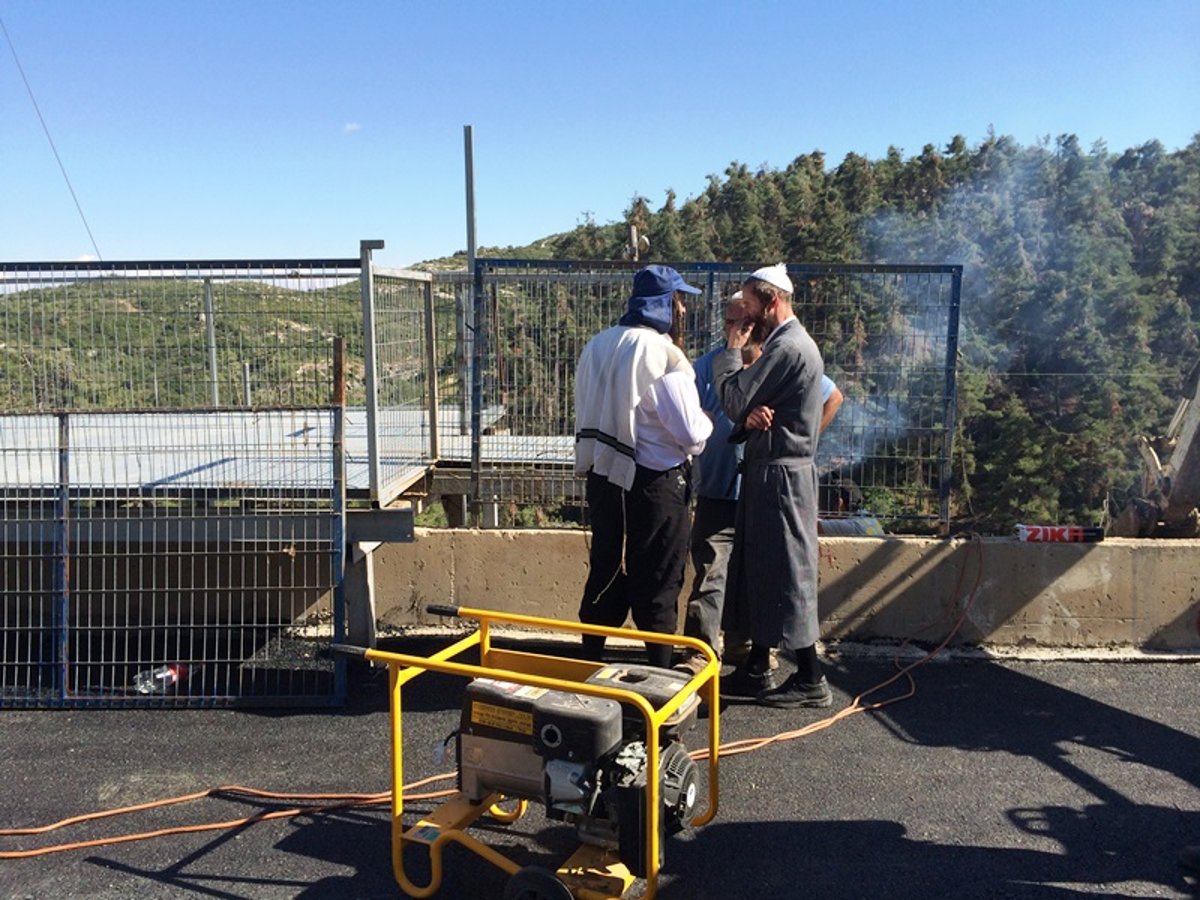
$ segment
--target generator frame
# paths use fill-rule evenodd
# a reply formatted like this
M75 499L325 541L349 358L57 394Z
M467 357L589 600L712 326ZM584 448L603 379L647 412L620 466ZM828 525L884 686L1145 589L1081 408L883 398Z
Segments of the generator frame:
M511 875L514 882L525 878L527 885L514 896L571 897L581 900L620 900L637 879L613 850L584 843L554 872L538 866L523 866L467 833L466 829L485 813L504 825L520 820L529 806L526 798L507 798L497 792L474 804L460 791L411 826L404 826L402 688L412 680L429 671L472 678L485 678L614 700L637 709L645 719L647 759L645 839L645 899L655 897L660 867L660 729L694 693L708 704L708 806L690 821L696 827L709 823L717 813L719 754L719 663L713 650L701 640L683 636L601 626L474 608L430 605L429 613L478 621L476 630L428 657L351 647L337 648L389 668L389 683L393 795L391 822L391 848L394 876L405 894L416 899L430 897L440 889L443 876L442 851L449 842L459 843ZM598 662L496 647L491 643L493 625L637 640L699 651L707 664L657 709L645 697L630 690L586 683L585 679L604 666ZM428 846L431 876L427 886L416 885L407 876L403 853L408 843ZM479 665L453 661L474 646L479 648ZM518 799L515 810L500 808L505 799Z

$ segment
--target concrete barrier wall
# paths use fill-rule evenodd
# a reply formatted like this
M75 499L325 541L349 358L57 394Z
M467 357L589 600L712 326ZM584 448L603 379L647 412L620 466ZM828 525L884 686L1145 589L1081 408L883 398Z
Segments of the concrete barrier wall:
M326 586L331 582L331 556L282 544L232 552L228 546L205 543L124 547L81 542L71 545L68 594L72 624L93 629L196 627L203 625L265 626L303 622L311 616L327 620L332 616L332 599ZM49 628L63 588L56 586L56 562L52 548L0 542L0 582L4 594L0 609L0 622L19 629L19 622Z
M821 541L820 602L823 637L831 640L940 642L963 619L952 644L1088 649L1119 648L1183 652L1200 651L1197 615L1200 604L1200 541L1111 539L1091 544L1031 544L1005 538L943 540L889 537L885 538L826 538ZM447 603L574 620L587 571L587 533L582 531L418 529L415 543L385 545L376 550L374 564L377 615L381 627L443 623L423 610L427 603Z

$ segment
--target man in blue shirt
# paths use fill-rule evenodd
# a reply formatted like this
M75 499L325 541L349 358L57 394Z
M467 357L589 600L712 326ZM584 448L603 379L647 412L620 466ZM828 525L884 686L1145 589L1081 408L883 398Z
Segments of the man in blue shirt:
M694 461L693 482L696 501L689 552L695 574L687 606L684 634L702 639L722 655L721 631L728 565L732 548L743 444L729 442L734 425L722 411L713 379L713 358L726 347L720 346L700 357L693 365L702 408L713 420L713 431L704 450ZM825 377L822 386L822 430L829 424L844 398L832 380ZM765 335L760 328L755 328L743 353L743 365L750 365L758 358ZM725 315L726 327L739 322L746 316L739 290L727 304ZM694 673L701 670L705 661L702 655L685 653L675 667ZM726 635L730 648L745 636Z

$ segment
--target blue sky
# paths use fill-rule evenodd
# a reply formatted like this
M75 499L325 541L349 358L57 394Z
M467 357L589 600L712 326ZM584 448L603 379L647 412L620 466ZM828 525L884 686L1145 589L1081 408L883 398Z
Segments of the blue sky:
M282 2L207 0L0 0L0 15L104 260L356 257L359 238L383 238L377 261L398 267L466 247L463 125L473 126L479 245L519 245L574 226L588 213L601 223L616 220L638 193L658 209L670 187L683 201L734 162L781 169L798 155L820 149L833 166L851 151L878 159L893 144L909 155L962 133L973 147L992 129L1026 144L1068 132L1116 151L1158 138L1170 151L1185 146L1200 129L1200 4L1193 0L906 2L565 2ZM73 260L96 255L8 45L0 36L0 261Z

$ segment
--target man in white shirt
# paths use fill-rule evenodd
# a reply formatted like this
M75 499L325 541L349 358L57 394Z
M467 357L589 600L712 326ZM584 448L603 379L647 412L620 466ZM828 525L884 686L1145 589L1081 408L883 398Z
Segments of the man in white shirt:
M675 633L689 537L690 459L702 450L714 426L701 407L692 367L676 342L682 327L683 295L701 293L670 267L652 264L636 273L627 309L618 324L593 337L584 348L577 366L575 387L576 473L587 475L587 498L592 528L588 577L579 611L582 623L621 627L630 613L638 629L662 633ZM649 644L646 651L652 665L670 667L671 647ZM583 636L584 656L600 660L604 645L602 636Z

